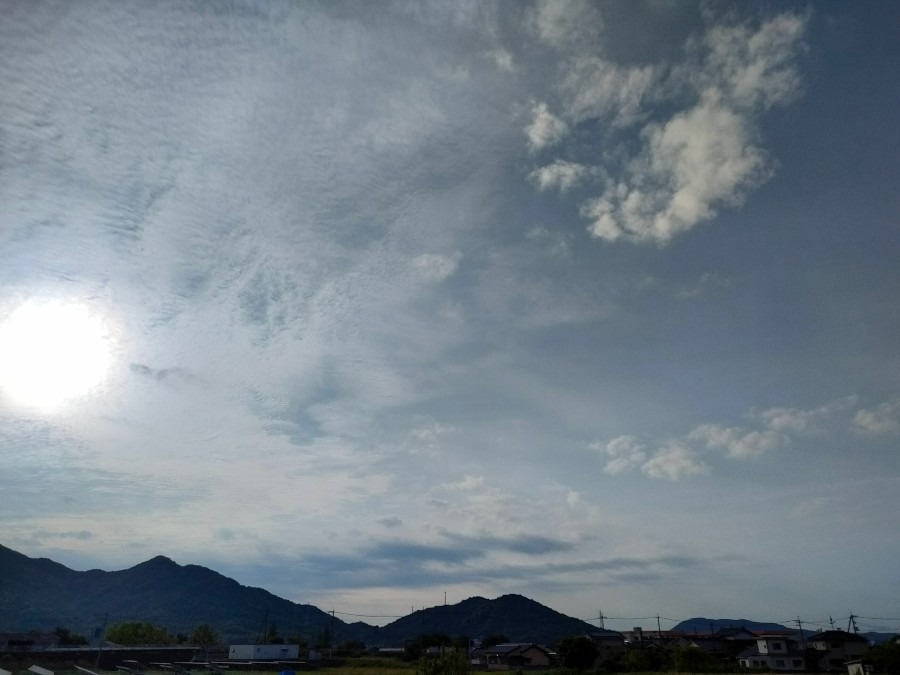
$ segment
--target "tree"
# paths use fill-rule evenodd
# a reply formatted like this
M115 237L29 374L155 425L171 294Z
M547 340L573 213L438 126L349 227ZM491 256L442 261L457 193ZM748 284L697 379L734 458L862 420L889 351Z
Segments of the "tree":
M358 657L364 654L367 646L361 641L356 639L349 639L340 643L336 648L335 655L339 657Z
M314 647L317 649L326 649L332 647L332 632L330 626L326 624L321 631L317 634Z
M448 650L434 657L425 656L420 660L416 671L418 675L467 675L470 671L470 666L466 652L459 650Z
M509 643L510 639L504 634L492 634L484 637L481 643L482 647L486 647L495 646L495 645Z
M87 638L82 635L75 635L67 628L62 628L61 626L57 626L55 631L53 631L59 639L60 646L65 647L77 647L88 643Z
M586 670L592 667L597 659L598 655L598 651L596 645L589 637L582 636L564 638L558 642L557 651L560 657L562 663L565 667L580 670Z
M662 665L663 660L660 653L654 649L631 649L621 656L620 660L621 668L627 672L646 672L660 670Z
M202 648L208 660L209 648L220 643L220 637L212 627L208 623L204 623L197 626L191 635L190 640L192 643Z
M284 640L278 633L276 624L273 622L270 626L267 632L266 639L267 643L272 644L284 644Z
M106 632L106 639L112 642L123 645L169 645L174 644L175 640L173 636L169 634L166 628L155 626L149 623L135 622L127 622L111 626Z
M407 656L411 661L415 661L427 651L429 647L440 647L444 648L453 646L453 640L445 633L422 633L414 640L407 640L403 647Z
M900 640L893 638L893 639L875 646L869 649L865 657L867 661L871 661L876 673L900 673Z
M717 669L718 663L711 655L699 648L690 646L675 648L673 655L675 670L680 673L701 673L713 671Z

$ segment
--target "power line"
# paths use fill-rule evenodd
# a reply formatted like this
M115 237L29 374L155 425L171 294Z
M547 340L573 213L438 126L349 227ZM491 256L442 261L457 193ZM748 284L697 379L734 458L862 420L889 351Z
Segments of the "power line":
M900 618L894 618L874 617L870 617L856 616L856 618L869 620L884 621L900 621Z
M334 613L342 615L366 618L402 618L410 615L378 615L360 614L333 610Z

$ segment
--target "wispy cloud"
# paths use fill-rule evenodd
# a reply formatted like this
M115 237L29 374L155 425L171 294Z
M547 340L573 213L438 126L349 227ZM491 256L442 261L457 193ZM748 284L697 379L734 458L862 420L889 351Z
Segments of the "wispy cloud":
M822 431L822 426L848 413L857 405L858 397L854 396L849 396L842 399L810 409L778 407L768 409L755 414L770 429L777 432L804 434Z
M759 431L746 431L739 428L728 428L717 425L701 425L690 432L687 437L690 441L698 441L710 449L723 449L727 451L729 457L736 459L743 459L759 457L771 451L781 448L787 443L787 439L780 434L769 430Z
M647 457L647 447L634 436L630 435L623 435L612 440L605 444L590 444L593 449L602 451L613 458L606 463L604 468L605 472L612 475L620 474L643 464Z
M871 410L855 410L859 398L853 395L809 409L780 407L749 411L745 417L755 423L756 428L707 423L698 425L686 433L655 443L629 435L622 435L605 443L593 442L588 445L605 459L604 472L615 476L639 469L648 477L675 480L710 473L719 457L737 461L760 460L765 456L792 448L792 439L812 436L830 427L835 433L845 432L852 425L859 433L874 436L900 431L900 405L895 401L886 402Z
M654 454L652 458L642 465L641 469L644 473L653 478L663 478L671 480L677 480L687 477L707 474L710 470L693 449L677 441L671 441Z
M590 45L595 43L603 28L603 22L601 13L597 6L585 0L539 0L528 13L528 19L532 28L539 40L548 45L560 49L569 49L575 46Z
M853 423L857 431L867 435L876 436L900 433L900 398L880 403L876 408L858 410L854 416Z
M537 169L528 176L536 183L541 190L556 188L561 192L566 192L579 184L590 175L590 169L583 165L561 160L557 160L551 164Z

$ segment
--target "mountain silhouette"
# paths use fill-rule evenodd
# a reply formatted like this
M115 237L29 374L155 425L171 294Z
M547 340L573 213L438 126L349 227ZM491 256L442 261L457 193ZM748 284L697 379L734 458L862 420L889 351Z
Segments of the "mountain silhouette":
M312 644L327 627L336 643L357 639L370 646L397 646L424 633L444 633L452 637L467 636L473 638L501 634L516 642L552 643L560 638L596 630L591 624L566 616L522 595L505 595L494 600L474 596L455 605L439 606L416 611L381 628L360 622L347 623L311 605L298 604L276 596L263 589L245 586L204 566L181 565L161 555L122 571L75 571L49 559L29 557L0 545L0 631L52 630L61 626L86 636L104 624L139 621L165 627L171 634L189 634L201 623L209 623L227 643L256 643L264 623L275 624L282 638L301 638Z

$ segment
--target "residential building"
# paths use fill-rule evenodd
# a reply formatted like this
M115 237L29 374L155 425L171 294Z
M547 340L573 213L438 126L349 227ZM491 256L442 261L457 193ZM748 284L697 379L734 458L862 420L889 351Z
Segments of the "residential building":
M594 643L597 648L600 660L610 658L625 652L625 638L623 634L616 631L605 629L599 629L588 634L587 635Z
M806 660L794 633L778 631L778 632L756 634L756 643L742 651L738 656L738 661L741 666L752 669L767 669L775 671L802 671L806 669Z
M500 670L547 667L553 664L553 652L546 647L532 643L505 643L474 650L471 654L473 663L486 665L489 670Z
M845 670L847 661L858 660L868 651L869 645L868 640L862 636L841 630L828 630L809 637L807 641L809 647L815 651L818 668L825 671Z

